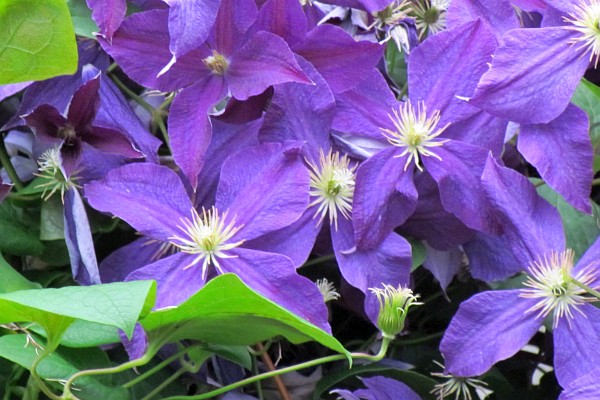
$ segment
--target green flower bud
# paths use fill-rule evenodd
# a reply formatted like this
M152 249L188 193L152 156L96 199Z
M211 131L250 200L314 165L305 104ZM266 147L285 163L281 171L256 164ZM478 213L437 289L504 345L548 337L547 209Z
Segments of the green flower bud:
M392 339L403 330L407 313L409 309L412 305L418 305L423 304L416 301L420 295L414 295L411 289L400 286L396 288L390 285L383 284L383 289L377 288L368 289L377 296L380 306L377 324L384 338Z

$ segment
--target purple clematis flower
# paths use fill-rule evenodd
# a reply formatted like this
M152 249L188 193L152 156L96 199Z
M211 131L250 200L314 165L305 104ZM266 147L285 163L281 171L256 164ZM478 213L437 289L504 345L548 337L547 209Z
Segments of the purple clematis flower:
M77 167L83 150L83 142L99 150L120 155L131 158L139 158L144 155L136 149L126 136L117 130L97 126L93 124L99 105L100 76L98 75L82 85L75 93L72 98L65 117L55 107L48 105L42 105L23 117L26 122L42 140L57 144L61 149L62 163L67 177L72 175Z
M566 385L565 390L560 394L559 400L595 400L600 398L600 368L597 368Z
M524 289L490 291L477 294L461 304L442 340L440 349L445 358L447 371L453 375L465 377L481 375L499 361L511 357L527 344L548 317L552 317L556 377L563 387L597 366L600 361L600 350L591 344L600 341L600 310L588 303L597 300L588 295L574 280L597 290L600 286L600 272L597 261L600 256L600 240L596 241L576 264L572 250L565 248L562 226L557 210L537 196L534 186L515 171L498 166L493 159L489 159L483 177L488 195L505 216L505 236L479 240L479 258L487 257L487 270L497 269L495 262L504 259L515 263L512 268L524 270L528 276Z
M114 34L112 45L102 42L106 50L121 66L129 76L146 86L166 91L184 88L175 98L170 110L169 119L170 144L174 158L194 188L198 185L197 178L205 159L205 153L211 139L211 127L208 115L212 108L228 94L241 101L262 93L270 86L285 82L298 82L311 83L297 64L289 47L282 38L264 31L252 33L247 31L255 21L258 11L254 2L250 0L235 1L223 0L207 42L199 42L195 48L173 62L169 45L170 41L168 26L169 14L167 10L156 10L135 14L126 19L119 30Z
M514 29L504 35L502 44L495 53L490 70L483 75L476 91L470 100L470 103L500 117L521 123L547 123L558 117L567 107L577 85L592 61L597 67L600 54L600 39L598 27L600 6L597 0L548 0L548 4L560 11L556 19L559 26L525 29Z
M168 168L147 164L131 164L109 172L104 179L84 186L90 205L100 210L110 212L124 219L140 232L149 237L176 247L180 251L130 273L126 279L155 279L158 283L157 308L178 305L201 288L208 279L216 274L230 272L236 273L244 282L258 292L323 329L329 330L326 311L321 294L312 282L298 275L290 259L282 255L249 249L245 243L271 231L281 229L298 219L307 204L308 175L299 157L299 149L293 145L268 144L245 150L232 157L224 164L214 206L197 210L193 205L179 177Z
M333 391L330 393L335 393L345 400L358 400L362 399L367 400L391 400L395 399L410 400L420 400L421 398L409 387L405 384L399 381L393 379L380 376L374 376L376 377L364 378L361 379L367 389L359 389L353 392L347 390L339 389Z

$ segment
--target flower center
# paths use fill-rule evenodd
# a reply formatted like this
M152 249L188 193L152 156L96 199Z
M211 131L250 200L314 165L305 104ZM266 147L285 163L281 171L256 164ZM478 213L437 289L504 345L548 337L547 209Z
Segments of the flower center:
M38 162L39 166L37 176L43 178L46 182L36 186L36 188L43 188L42 197L46 202L57 190L61 195L61 200L64 204L64 195L69 189L79 187L75 182L77 178L74 175L67 177L62 167L62 158L59 147L55 147L45 151L40 157Z
M404 169L406 171L413 158L418 169L422 170L419 161L419 156L431 156L440 160L442 159L438 156L428 148L441 146L449 140L436 139L450 124L436 130L437 125L440 119L440 113L437 109L428 119L425 103L421 102L418 103L417 109L414 109L408 101L402 105L398 110L393 109L393 116L390 117L396 129L393 130L381 128L383 134L392 145L406 149L396 157L408 156Z
M573 6L574 11L570 13L568 17L564 17L565 22L572 24L564 28L572 30L582 33L580 36L569 41L572 44L581 43L577 50L584 49L590 53L590 63L595 57L595 67L597 68L600 55L600 0L582 0L580 4Z
M229 63L226 58L215 50L213 50L212 55L207 57L202 60L205 65L213 74L218 75L223 75L227 69L229 65Z
M566 317L568 324L574 316L573 310L583 314L578 307L586 302L595 301L595 298L585 297L586 291L574 283L574 279L587 286L596 279L597 272L592 268L595 264L590 264L573 274L574 252L569 249L561 253L553 252L549 256L531 263L528 280L523 284L530 289L522 289L521 297L539 299L538 303L526 312L538 311L538 316L546 317L553 312L553 326L556 327L560 319Z
M445 29L446 27L446 11L449 6L449 0L423 0L423 1L410 2L411 8L410 16L414 17L420 39L421 38L428 34L435 34Z
M475 390L478 395L481 393L485 397L494 392L487 388L487 383L479 379L462 377L458 377L442 372L432 372L431 375L445 380L444 382L436 384L430 392L440 400L452 397L456 399L472 400L473 398L471 389ZM436 361L433 362L443 369L445 367ZM479 398L483 398L481 395Z
M72 127L68 125L67 126L59 128L58 132L58 136L68 142L76 138L76 133L73 127Z
M396 1L392 3L382 10L377 12L373 13L375 20L375 26L379 29L384 30L386 26L390 26L394 25L406 17L406 9L409 5L409 0L402 0L400 1Z
M355 185L355 174L356 166L350 167L350 161L347 156L342 156L337 152L334 153L330 150L326 157L322 149L320 149L319 167L307 161L310 168L310 195L314 198L309 207L318 205L315 216L320 215L319 225L324 220L325 216L329 213L330 224L333 223L337 231L337 224L338 212L342 214L344 218L349 219L351 211Z
M243 240L233 243L227 243L239 230L242 226L235 226L235 217L227 224L227 211L220 216L217 209L213 206L210 210L202 209L202 216L193 207L191 211L192 216L191 219L186 218L182 219L183 226L179 226L185 235L181 236L174 235L170 237L171 243L182 251L191 254L198 255L191 263L183 268L186 269L202 261L202 278L206 279L208 267L213 264L219 273L224 273L219 263L219 258L230 258L237 257L225 253L225 252L241 245L245 241Z

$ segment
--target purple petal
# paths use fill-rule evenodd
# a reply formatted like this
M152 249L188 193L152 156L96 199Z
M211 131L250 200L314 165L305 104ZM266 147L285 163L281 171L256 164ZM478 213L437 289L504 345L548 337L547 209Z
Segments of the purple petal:
M31 82L21 82L12 84L0 85L0 101L1 101L17 93L31 85L33 82L29 81Z
M390 4L390 0L325 0L321 2L327 4L332 4L340 6L354 8L367 11L367 12L372 13L383 10Z
M398 109L398 103L395 97L384 78L378 70L375 69L370 71L363 82L352 89L340 94L336 94L336 112L332 127L335 131L354 133L382 140L384 139L380 128L387 127L391 124L390 117L393 109Z
M559 400L597 400L600 396L600 368L595 368L594 370L573 381L565 387L565 391L561 394Z
M557 327L553 330L554 336L554 366L557 379L561 386L565 387L578 378L583 376L598 366L600 362L600 347L596 345L600 340L600 310L589 304L582 304L578 309L583 312L583 316L578 311L573 311L574 316L570 324L564 319L560 320Z
M352 216L354 224L356 244L358 249L374 249L387 237L392 230L403 223L415 211L417 200L417 192L412 182L413 170L412 164L406 172L404 168L406 157L395 157L398 152L396 148L389 148L378 153L366 161L358 168L357 173Z
M5 183L2 181L2 177L0 175L0 203L3 201L10 192L10 189L11 191L13 185L11 184Z
M103 180L92 182L85 185L85 194L91 206L100 211L112 213L127 222L140 232L158 240L167 241L176 233L180 232L181 219L190 218L192 205L180 179L174 172L165 167L144 163L146 164L129 164L109 172Z
M518 149L528 162L535 166L543 179L572 205L579 210L591 214L592 210L589 198L590 197L593 175L593 150L588 131L589 127L587 114L573 105L569 105L563 113L548 124L528 125L522 125L518 141Z
M328 313L321 294L316 285L309 280L297 274L292 262L286 257L281 255L240 248L236 248L229 252L236 257L221 260L223 271L236 273L244 282L254 290L291 312L310 322L325 331L330 333L331 329L328 322Z
M399 399L406 400L422 400L412 389L402 382L389 378L381 376L375 376L368 378L362 378L363 383L366 385L367 389L361 389L354 392L359 398L366 398L375 400L395 400Z
M208 113L212 108L225 94L225 89L223 80L215 76L209 76L178 93L173 101L170 110L168 122L169 122L170 145L174 159L194 188L198 185L198 175L203 165L206 151L211 141L212 129Z
M128 76L145 86L165 91L172 91L186 86L201 79L210 72L203 66L202 59L209 55L208 48L203 48L193 51L182 57L165 73L158 76L162 69L168 64L172 57L169 50L168 15L168 10L153 10L134 14L124 20L121 26L113 36L112 45L100 41L107 53L111 55Z
M250 31L255 32L261 30L275 34L281 37L291 46L293 46L305 37L307 30L307 20L302 6L299 1L291 0L267 0L260 9L257 19Z
M410 89L410 100L414 104L419 101L424 101L430 111L439 110L442 118L440 122L441 126L451 121L459 121L475 113L475 109L455 96L470 96L474 91L481 75L489 69L488 64L496 47L495 37L486 24L478 20L453 29L441 32L430 38L412 52L408 64L408 80ZM430 60L437 60L433 64Z
M508 233L500 237L480 233L476 233L475 237L470 241L462 245L468 257L470 272L473 277L486 282L503 280L520 272L527 269L528 264L535 260L535 255L520 242L520 237L515 237L518 233L512 233L510 229Z
M458 217L464 224L473 229L489 233L496 232L497 228L491 216L492 211L489 206L489 202L483 191L479 177L483 171L487 157L487 153L485 149L462 142L450 140L442 146L436 149L435 153L440 157L441 161L434 157L423 157L423 163L429 173L438 184L442 204L445 209Z
M460 269L463 257L463 252L456 248L445 251L441 251L434 248L425 243L426 253L426 258L423 264L424 267L431 272L438 281L442 289L445 290L451 282Z
M564 250L565 242L562 223L558 211L539 196L531 183L524 177L513 170L501 167L490 157L482 177L482 185L497 211L496 217L503 228L502 240L505 240L517 258L521 267L526 267L530 262L548 254L552 251L560 252Z
M97 149L105 152L117 154L130 158L138 158L143 157L143 154L134 147L127 137L117 130L109 129L98 127L94 127L92 131L86 133L82 138L85 142Z
M315 85L308 85L300 83L287 83L278 85L265 116L264 124L260 131L260 141L283 142L287 140L301 141L306 142L305 151L308 155L308 159L312 162L318 162L320 148L326 153L331 148L329 133L333 117L335 102L332 94L324 80L314 68L307 62L299 58L299 63Z
M244 149L229 158L223 165L216 198L216 205L219 210L229 209L230 215L235 216L238 224L243 226L237 235L248 240L289 225L298 219L305 211L309 200L309 177L299 149L276 143L269 143L251 148Z
M74 94L68 108L67 117L68 122L77 132L79 134L89 128L95 116L99 106L99 95L100 79L97 74L96 77L85 82Z
M600 236L594 242L586 251L577 262L573 270L574 273L578 271L596 264L600 258ZM600 273L596 273L594 279L587 285L594 288L600 285ZM597 267L592 270L597 271Z
M147 131L139 119L134 113L127 101L111 80L102 75L100 89L101 101L99 109L94 122L95 127L115 130L126 136L128 140L135 144L135 148L141 150L148 161L154 162L158 162L157 152L162 142Z
M480 19L492 28L497 40L500 42L503 34L512 29L520 28L520 23L514 9L509 0L453 0L450 5L447 12L447 24L448 30L468 22Z
M244 42L244 38L251 25L255 22L258 12L256 4L254 0L221 0L221 4L213 30L209 39L209 44L220 53L226 56L232 55L240 46Z
M92 11L92 19L97 23L100 30L100 34L110 43L114 33L119 27L125 16L127 8L126 1L124 0L86 0L88 6Z
M202 266L197 264L191 266L187 268L194 259L194 255L189 254L182 252L178 252L168 257L164 258L144 267L134 271L127 276L126 281L139 280L155 280L157 283L157 296L155 305L155 309L179 305L190 297L203 287L205 283L202 278Z
M137 359L141 357L145 354L147 350L147 346L148 342L146 334L142 327L140 323L136 323L131 339L128 339L124 332L120 331L119 334L123 345L128 355L130 360Z
M47 141L51 141L54 139L58 139L58 130L66 125L67 120L53 107L49 105L41 105L34 110L29 114L23 116L23 118L29 127L35 132L37 136Z
M77 190L73 189L68 191L65 196L64 211L64 227L65 241L68 249L72 272L74 279L79 283L83 285L101 284L100 279L93 241L87 216L83 202Z
M451 122L444 132L442 136L478 146L490 150L494 156L499 157L504 150L504 139L507 129L508 121L479 110L475 112L470 116L460 120ZM466 113L470 112L469 108L475 108L466 104L464 106Z
M102 260L99 267L101 279L103 283L107 283L124 281L127 275L136 270L155 261L161 252L161 246L160 242L147 238L142 237L129 244L121 247Z
M576 87L588 66L589 59L577 46L567 43L579 33L559 27L554 28L516 29L509 32L504 36L504 43L495 53L491 69L483 75L477 90L469 102L496 116L520 123L547 123L559 116L566 108Z
M294 52L301 56L314 65L314 66L328 83L334 94L341 93L350 89L363 81L377 65L383 54L383 46L366 41L356 41L344 30L333 25L328 24L317 26L306 35L304 41L293 47Z
M244 100L251 96L259 94L272 85L289 82L311 83L310 79L306 76L294 58L293 54L284 40L277 36L267 32L258 32L246 41L242 47L231 56L230 64L225 74L225 78L229 86L232 96L240 100Z
M462 303L446 331L440 345L440 350L444 356L446 369L452 375L464 377L468 377L481 375L487 371L497 362L508 358L515 354L527 344L542 324L543 320L528 310L536 304L537 299L527 299L519 297L520 290L490 291L478 294Z
M218 182L222 165L228 156L242 149L258 145L258 131L262 124L262 119L257 120L242 124L228 124L212 118L212 129L213 133L211 142L207 150L203 166L198 177L198 182L203 182L196 190L195 204L207 206L214 204Z
M166 0L166 3L170 5L168 24L170 39L169 48L174 57L178 59L182 56L201 45L207 38L216 19L221 0Z

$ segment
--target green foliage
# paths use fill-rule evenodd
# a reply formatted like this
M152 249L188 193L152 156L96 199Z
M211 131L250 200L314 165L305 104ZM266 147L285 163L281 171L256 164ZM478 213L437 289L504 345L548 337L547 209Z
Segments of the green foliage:
M45 248L39 239L39 227L33 214L37 214L34 210L17 207L12 204L10 200L5 200L0 205L0 237L0 252L5 254L26 255L38 255L42 253Z
M91 19L91 10L88 8L85 0L66 0L70 12L74 30L77 35L93 39L94 37L93 33L99 31L97 24Z
M339 353L348 354L344 347L334 337L251 290L235 274L224 274L214 279L188 300L176 307L151 312L141 323L150 336L156 336L165 331L173 331L171 340L193 339L213 344L234 345L251 345L274 337L281 336L296 344L313 340Z
M2 277L0 280L0 293L7 293L21 290L38 289L42 287L37 283L32 282L28 280L12 268L0 254L0 276Z
M64 74L71 74L75 72L77 67L77 49L73 27L65 0L2 0L0 4L0 84L4 84L35 80L41 80Z

